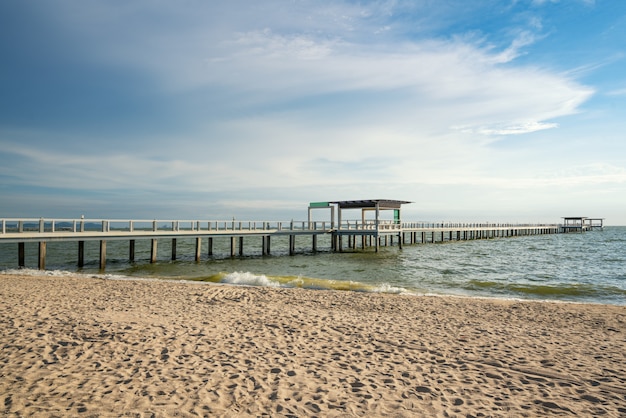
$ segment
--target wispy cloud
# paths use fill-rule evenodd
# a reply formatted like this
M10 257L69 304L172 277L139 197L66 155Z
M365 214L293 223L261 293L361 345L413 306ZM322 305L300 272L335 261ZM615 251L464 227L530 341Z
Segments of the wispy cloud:
M577 62L571 69L538 59L536 53L554 34L543 14L554 0L509 3L392 1L374 2L298 1L166 2L137 1L123 4L62 0L33 10L45 27L54 60L27 63L48 72L56 97L46 96L46 106L30 99L42 115L77 96L80 100L44 121L36 120L28 113L0 127L0 172L5 188L26 186L106 193L114 190L176 194L183 203L208 198L245 209L245 201L274 202L283 207L291 197L306 199L308 193L385 195L391 190L411 195L422 186L455 185L504 188L508 185L533 190L532 184L550 186L604 182L622 183L623 173L586 171L538 177L542 163L531 169L518 155L533 156L530 138L541 136L555 148L575 140L560 133L576 122L575 118L600 88L583 81L599 69L621 61L615 51L607 59ZM71 111L98 102L108 103L86 118ZM619 86L607 94L620 97L626 93ZM510 143L516 154L495 145ZM73 84L73 75L80 76L83 84ZM493 161L509 161L493 169ZM121 110L116 104L133 103Z

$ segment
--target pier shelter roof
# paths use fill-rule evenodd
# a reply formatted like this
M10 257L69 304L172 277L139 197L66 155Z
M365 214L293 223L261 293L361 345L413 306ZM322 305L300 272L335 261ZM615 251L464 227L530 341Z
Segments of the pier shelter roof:
M356 200L334 201L329 202L329 203L338 205L339 208L344 209L358 209L375 208L378 206L379 209L400 209L402 204L408 204L413 202L407 201L396 200L382 199L369 199L367 200Z

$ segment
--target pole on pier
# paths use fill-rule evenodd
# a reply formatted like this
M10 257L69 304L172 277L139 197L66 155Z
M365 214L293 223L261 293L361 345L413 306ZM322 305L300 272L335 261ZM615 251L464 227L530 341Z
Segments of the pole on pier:
M208 240L208 256L212 256L213 254L213 237L209 237Z
M20 242L19 244L18 242L18 267L20 268L24 268L25 266L25 244L24 242Z
M84 266L84 241L79 241L78 244L78 267L81 268Z
M100 270L104 270L106 265L106 241L102 240L100 242L100 255L99 266Z
M176 238L172 238L171 249L171 260L176 260L177 256L177 240Z
M295 252L295 235L289 235L289 255L293 256Z
M195 261L199 263L201 255L202 239L201 237L197 237L196 240L196 241Z
M130 240L129 245L129 262L133 263L135 259L135 240Z
M242 256L243 256L243 248L244 238L245 237L241 236L239 238L239 255Z
M312 251L315 252L317 251L317 236L318 235L314 234L312 236Z
M230 253L231 257L234 257L236 252L236 241L234 236L233 235L230 239L231 243L231 249Z
M46 258L46 243L45 241L41 241L40 243L39 241L39 251L38 268L41 270L45 270Z
M151 242L151 253L150 262L152 263L156 263L157 259L157 239L152 239Z

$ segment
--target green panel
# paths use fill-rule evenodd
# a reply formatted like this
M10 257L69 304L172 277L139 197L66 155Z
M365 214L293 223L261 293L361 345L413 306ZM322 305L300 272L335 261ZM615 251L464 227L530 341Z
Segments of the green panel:
M330 206L329 202L311 202L309 205L309 207L315 208L328 207Z
M400 221L400 210L396 209L395 211L394 209L394 217L395 223L399 223Z

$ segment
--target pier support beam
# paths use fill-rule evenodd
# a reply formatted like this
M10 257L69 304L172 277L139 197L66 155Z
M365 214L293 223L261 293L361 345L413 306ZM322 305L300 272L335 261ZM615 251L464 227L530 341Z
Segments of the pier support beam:
M197 236L196 241L195 261L198 262L199 262L201 257L202 239L203 238L198 237Z
M102 240L100 242L100 249L99 266L100 270L105 270L106 262L106 241Z
M236 252L236 239L233 235L230 239L230 256L233 257L235 256Z
M174 238L172 239L171 248L171 261L176 260L177 256L177 242L176 238Z
M289 235L289 255L293 256L295 253L295 235Z
M79 241L78 244L78 267L81 268L84 266L84 241Z
M41 270L45 270L46 260L46 242L42 241L40 242L39 243L39 251L38 264L38 268Z
M129 245L129 262L133 263L135 260L135 240L130 240Z
M25 266L25 244L24 242L20 242L19 244L18 242L18 267L20 268L24 268Z
M151 251L150 262L152 263L156 263L157 259L157 239L152 239L151 242Z
M244 237L242 236L240 237L239 238L239 255L242 256L243 256Z
M213 255L213 237L209 237L208 240L208 255L209 257Z

